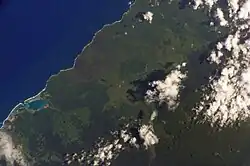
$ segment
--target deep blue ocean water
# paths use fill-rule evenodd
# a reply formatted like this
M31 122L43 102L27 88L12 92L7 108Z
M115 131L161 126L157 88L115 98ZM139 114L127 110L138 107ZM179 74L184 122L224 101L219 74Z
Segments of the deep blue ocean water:
M47 80L52 74L56 74L61 69L72 67L76 55L81 51L84 46L90 42L95 32L102 28L103 24L111 23L120 19L123 13L129 8L128 4L129 0L40 0L0 0L0 71L1 75L0 84L0 122L4 120L15 105L36 94L44 88Z

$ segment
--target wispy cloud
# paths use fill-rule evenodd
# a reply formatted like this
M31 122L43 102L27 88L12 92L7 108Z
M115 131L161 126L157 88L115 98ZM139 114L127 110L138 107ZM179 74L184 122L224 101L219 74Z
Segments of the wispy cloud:
M21 149L21 147L17 145L15 145L10 135L9 135L5 132L4 131L0 131L0 158L2 158L6 160L8 166L13 166L15 162L22 166L26 166L30 165L26 162L24 157L20 149Z

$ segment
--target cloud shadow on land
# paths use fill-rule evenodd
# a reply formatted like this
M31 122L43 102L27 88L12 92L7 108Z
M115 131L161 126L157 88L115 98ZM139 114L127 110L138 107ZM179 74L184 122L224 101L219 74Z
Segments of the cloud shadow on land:
M220 66L219 66L215 64L210 64L208 60L208 59L211 53L211 50L214 50L215 47L218 42L223 40L226 37L222 37L217 40L207 45L205 45L200 49L194 52L187 56L187 67L186 65L185 69L187 72L187 77L182 83L184 87L184 88L181 89L180 94L180 107L184 101L184 105L185 103L185 99L188 98L192 97L193 94L197 92L197 93L201 92L201 89L209 84L209 77L212 76L216 76L219 72L220 74ZM224 59L221 60L224 61Z
M127 97L129 101L133 102L144 101L145 93L146 95L147 90L153 90L152 86L149 85L150 82L157 80L164 80L166 75L166 71L164 70L154 70L143 78L141 78L131 82L132 88L127 90Z
M190 6L190 2L192 6L193 4L194 6L194 1L188 0L180 0L178 4L180 10L181 9L185 9L185 8Z
M6 163L5 157L1 157L3 158L0 157L0 164L2 166L7 166L7 161Z

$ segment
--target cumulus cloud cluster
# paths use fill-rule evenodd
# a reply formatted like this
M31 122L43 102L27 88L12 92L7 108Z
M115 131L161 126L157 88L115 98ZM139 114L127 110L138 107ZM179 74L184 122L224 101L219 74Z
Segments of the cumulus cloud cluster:
M222 125L226 125L231 124L237 120L246 120L250 115L250 57L249 48L247 40L240 44L241 34L239 30L236 33L227 37L226 40L217 44L217 49L213 50L209 59L210 63L214 63L218 65L220 69L220 72L218 72L218 78L210 77L211 84L208 86L211 90L208 94L204 94L203 99L199 105L195 110L199 113L205 110L207 118L213 123L218 122ZM220 60L223 56L224 60Z
M212 64L217 65L218 69L215 75L211 76L208 84L205 89L201 100L194 109L198 115L201 113L205 115L205 120L210 121L212 126L217 123L221 126L229 125L233 124L236 120L246 121L250 116L250 41L249 37L250 33L250 23L249 19L250 13L250 0L226 0L228 9L221 9L218 0L194 0L193 8L196 9L208 7L211 16L218 20L219 26L225 26L230 28L230 34L224 39L218 42L215 47L209 54L208 61ZM123 129L118 131L112 132L112 135L118 135L118 137L114 136L113 140L106 140L102 139L97 143L93 149L87 152L83 151L66 156L67 165L73 162L83 163L89 165L110 165L113 160L124 150L132 145L134 147L139 148L138 142L138 138L132 135L129 129L129 124ZM149 83L154 89L146 92L145 100L149 103L156 102L160 104L163 102L166 103L169 109L173 110L178 106L178 102L180 91L183 87L182 81L187 77L187 72L183 72L181 68L185 68L186 63L182 63L169 73L164 80L156 80ZM28 166L19 148L13 142L9 135L0 131L0 156L6 159L7 163L11 166L16 162L23 166ZM145 149L158 143L159 139L154 132L152 124L143 125L138 129L139 139L143 140L143 146ZM153 16L153 12L148 12L143 15L144 19L152 23ZM157 112L153 113L151 121L156 116Z
M83 150L79 153L75 153L71 155L67 154L65 159L66 163L66 164L70 165L73 162L77 162L82 164L93 165L93 166L106 165L106 166L111 165L112 161L118 157L118 156L122 151L132 147L139 148L140 148L140 144L138 142L142 141L145 149L158 143L159 141L158 137L155 135L154 130L152 124L146 125L145 124L141 126L138 130L138 136L131 133L130 129L131 125L127 124L124 128L118 131L111 132L112 136L113 136L113 140L106 140L102 138L91 150L87 152Z
M151 25L153 18L153 13L149 11L143 14L144 21L145 20L147 20Z
M249 32L249 25L250 2L249 0L244 1L232 0L228 0L228 17L231 21L224 20L224 14L220 8L217 8L216 12L217 12L216 16L220 21L221 26L229 25L231 32L226 38L226 39L217 43L216 48L212 50L208 59L210 63L218 65L218 71L216 76L210 76L210 83L206 89L210 89L208 93L204 95L202 100L194 110L198 113L205 112L206 119L212 122L210 124L219 123L221 126L233 124L237 120L243 121L249 118L250 114L250 55L249 51L250 47ZM219 6L217 0L195 1L194 9L201 7L209 7L209 9Z
M148 90L146 93L145 100L149 103L155 102L159 102L160 104L164 102L167 104L168 108L172 110L176 108L178 105L178 100L180 89L183 87L182 82L186 77L187 76L187 72L182 72L181 69L182 68L186 66L186 63L181 63L183 64L179 65L166 76L165 80L157 80L149 83L149 85L153 87L155 89L151 90Z
M196 113L205 115L205 120L211 122L211 127L216 123L222 126L232 125L237 120L243 121L248 119L250 116L250 51L249 26L250 0L243 1L233 0L229 0L227 12L220 8L217 0L195 0L193 8L197 9L201 7L208 7L211 14L219 22L219 26L226 26L230 28L230 34L224 39L216 44L213 50L212 49L207 60L218 67L216 74L209 77L209 83L203 90L203 95L201 101L193 108ZM95 148L88 152L76 153L72 155L67 155L66 159L69 165L72 161L76 161L90 165L110 165L113 159L115 159L119 154L121 152L132 145L134 147L139 148L138 141L138 137L133 136L129 130L129 124L126 128L119 131L113 132L114 136L118 133L119 137L115 137L112 141L100 141ZM183 67L184 69L187 63L182 63L169 73L164 80L156 80L148 84L153 87L153 90L147 90L145 98L146 102L150 103L154 102L161 103L166 103L169 109L173 110L178 106L178 102L180 91L183 87L183 80L185 80L187 76L187 71L183 72ZM145 149L158 143L160 139L155 135L152 124L147 125L142 125L138 130L139 139L143 140L143 146ZM157 115L157 111L154 112L151 117L151 122Z
M224 17L225 15L221 8L217 7L219 6L219 1L217 0L196 0L192 1L194 2L193 8L195 9L207 7L208 8L210 12L215 14L215 18L216 16L220 22L220 25L223 26L227 26L228 24L232 25L233 24L238 24L237 20L248 20L250 11L250 1L248 0L245 1L241 0L227 0L226 2L228 7L225 9L224 10L228 11L227 18L231 20L232 21L227 21Z
M220 26L227 26L228 25L228 21L224 18L224 14L221 8L217 8L215 13L215 17L219 20Z
M250 45L250 41L249 37L250 33L249 29L250 21L250 0L241 1L239 0L228 0L227 3L228 8L220 8L219 0L194 0L194 3L190 3L195 10L201 8L207 8L214 20L218 20L219 26L225 26L229 28L230 34L224 39L216 44L214 49L211 51L207 60L218 67L215 75L211 75L209 79L209 83L203 90L203 96L201 100L194 109L198 115L201 113L205 114L205 120L210 121L212 126L216 123L222 126L233 124L236 120L242 121L247 120L250 115L250 51L249 53ZM149 84L155 89L153 90L148 90L145 97L146 101L150 103L153 102L165 102L170 109L174 110L178 105L179 92L182 86L182 80L186 78L186 73L182 73L176 69L166 76L166 80L157 80ZM214 25L213 21L210 25Z
M70 165L73 162L90 165L96 166L103 165L111 165L112 160L116 158L120 152L124 149L123 145L121 144L119 139L116 139L112 141L106 141L105 143L103 139L95 145L95 148L88 152L86 152L83 150L79 153L75 153L71 155L67 154L65 160L66 160L66 164Z
M11 137L6 133L2 131L0 131L0 158L6 160L8 166L13 166L15 162L16 163L22 166L27 166L29 165L25 160L23 155L19 147L15 145L14 144Z
M157 144L159 141L158 137L155 135L154 130L152 125L143 125L140 129L139 131L140 135L140 136L144 141L144 143L143 143L146 149L151 146Z

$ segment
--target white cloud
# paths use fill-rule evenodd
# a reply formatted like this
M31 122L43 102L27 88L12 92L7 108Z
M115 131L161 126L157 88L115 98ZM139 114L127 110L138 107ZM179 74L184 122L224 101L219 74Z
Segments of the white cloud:
M249 18L250 8L250 1L248 0L246 0L240 8L240 11L238 13L238 18L243 19L248 19Z
M194 0L194 4L193 7L195 10L202 7L207 6L209 9L210 11L214 5L219 1L217 0Z
M137 141L135 137L133 137L131 131L130 133L130 128L133 127L129 124L126 124L121 130L117 131L109 132L112 136L111 140L106 140L103 138L99 138L99 140L91 150L87 152L83 149L80 153L66 154L65 158L66 164L70 165L73 162L77 162L81 164L97 166L105 164L104 165L108 166L111 165L113 160L117 158L122 151L131 147L140 148L140 145L137 144ZM145 149L158 143L159 143L159 139L155 134L153 127L152 121L157 117L157 112L153 110L151 117L148 124L145 124L141 126L138 130L139 136L144 142L143 143Z
M140 135L141 138L144 139L144 145L146 149L151 146L156 144L160 141L159 140L155 134L154 135L154 131L152 125L143 125L140 129L139 131Z
M212 51L209 58L210 62L216 64L222 68L218 79L211 79L211 84L207 86L212 90L208 94L204 94L203 99L195 110L199 113L205 111L206 119L211 121L212 126L215 122L219 122L221 126L233 124L237 120L241 120L243 121L249 118L250 114L250 55L248 41L247 39L245 43L240 43L240 38L241 40L243 34L236 30L235 34L228 35L224 42L222 41L218 43L220 45L217 49ZM224 57L226 60L222 62L215 58L216 54ZM223 49L231 52L225 54L221 51L224 50ZM220 46L223 45L223 48Z
M228 3L230 13L230 17L234 16L232 15L234 14L238 11L239 7L239 6L238 2L239 4L238 0L229 0Z
M105 143L105 140L101 139L95 146L93 149L88 152L85 152L83 149L82 151L78 153L74 153L71 155L67 154L65 159L68 165L69 165L73 162L77 162L82 164L86 164L90 165L97 166L104 164L107 165L105 166L111 165L112 160L116 158L118 155L124 148L123 143L122 145L119 139L115 139L112 141L106 141Z
M147 20L151 25L153 18L153 13L149 11L144 14L143 15L144 19Z
M86 164L90 165L97 166L104 164L107 166L111 165L112 161L117 158L122 151L131 147L139 148L140 147L136 142L136 138L132 136L129 130L131 126L127 124L124 129L120 130L120 132L116 131L110 133L114 136L113 140L104 140L102 137L95 146L91 150L87 152L83 150L82 151L78 153L73 153L72 155L66 154L65 159L68 165L75 161L82 164ZM159 141L158 137L155 135L152 124L148 124L150 125L143 125L139 128L138 133L139 131L139 136L144 140L144 144L145 149L158 143ZM115 139L115 136L119 133L120 133L119 137Z
M12 139L6 132L2 131L0 131L0 158L4 158L9 166L13 166L14 164L14 162L16 162L22 166L27 166L29 165L25 160L23 155L20 149L22 149L21 148L13 143Z
M198 114L204 111L207 120L211 122L211 125L218 121L221 126L233 124L237 120L247 120L250 116L250 84L249 86L250 78L250 57L249 46L250 40L248 37L250 33L249 28L250 23L249 19L250 7L250 0L243 1L235 0L228 0L228 9L222 9L229 12L228 20L225 19L225 13L218 7L219 5L217 0L194 0L194 4L193 7L195 10L199 8L208 8L211 16L213 11L215 11L215 18L219 20L220 26L229 26L231 34L228 35L225 40L218 42L214 50L211 50L210 55L208 59L211 64L217 65L219 69L216 76L211 76L210 79L209 84L204 91L203 98L194 109ZM209 92L205 91L209 88ZM213 7L215 10L211 10Z
M216 9L216 14L215 15L218 19L221 27L222 26L227 26L228 25L228 21L224 18L224 14L222 10L219 8Z
M169 109L174 109L178 106L178 102L179 92L182 87L181 82L182 84L183 79L185 79L187 75L180 70L183 67L185 67L186 63L181 64L183 65L178 65L175 70L173 70L166 76L165 80L158 80L151 82L153 83L149 83L153 88L154 86L154 90L148 90L146 93L145 100L149 103L157 101L161 103L164 102L168 105Z

